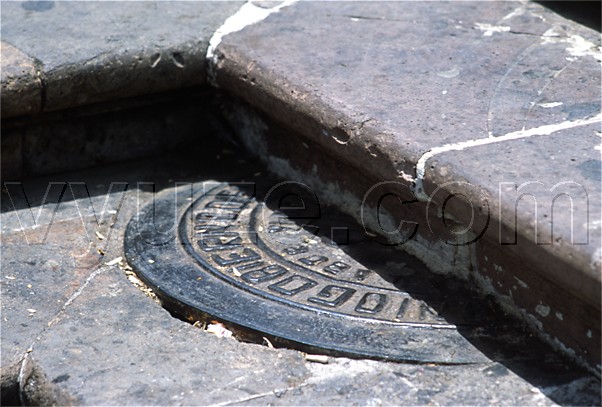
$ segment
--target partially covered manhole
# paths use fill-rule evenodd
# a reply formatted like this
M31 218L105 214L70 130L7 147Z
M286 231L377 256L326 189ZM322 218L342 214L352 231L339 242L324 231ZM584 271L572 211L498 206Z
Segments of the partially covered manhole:
M437 311L447 297L425 279L422 265L402 252L388 250L395 256L379 259L368 266L353 253L362 253L361 245L355 247L349 228L343 226L331 227L320 237L310 225L290 217L291 209L305 208L305 216L318 220L320 213L308 214L308 199L284 194L275 200L281 210L275 211L256 199L253 186L204 183L184 186L158 194L153 203L145 207L128 225L125 242L126 256L138 275L168 303L185 313L199 312L308 348L345 355L440 363L482 362L485 357L457 331L457 325L442 318Z

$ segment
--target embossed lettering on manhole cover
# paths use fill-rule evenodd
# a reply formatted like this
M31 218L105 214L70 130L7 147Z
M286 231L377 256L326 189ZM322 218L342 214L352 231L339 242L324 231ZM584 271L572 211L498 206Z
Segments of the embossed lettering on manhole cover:
M314 349L349 355L391 359L453 363L481 362L485 358L457 331L456 326L442 319L433 308L436 295L419 287L411 293L399 289L385 273L367 267L334 243L328 243L294 221L256 201L253 188L226 184L205 183L186 186L158 194L153 203L143 208L128 226L125 241L126 256L138 275L169 303L180 309L198 310L212 316ZM393 261L397 268L389 274L407 277L410 286L416 270L404 265L403 252L395 251L395 259L380 259L383 266ZM339 234L345 239L346 228L330 229L330 237ZM349 253L353 252L353 244L349 243Z

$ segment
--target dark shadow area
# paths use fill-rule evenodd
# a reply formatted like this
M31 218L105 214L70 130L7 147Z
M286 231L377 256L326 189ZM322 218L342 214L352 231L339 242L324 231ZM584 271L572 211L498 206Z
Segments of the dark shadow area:
M0 405L5 406L16 406L21 405L21 402L19 394L18 373L18 369L14 369L15 371L13 375L3 374L1 378L0 389Z
M601 16L602 10L600 1L536 1L540 4L561 15L566 18L586 26L599 32L602 30L602 23Z
M24 164L22 174L9 178L4 170L0 200L0 213L34 207L36 211L42 203L47 210L61 210L60 202L66 204L82 198L102 198L108 193L113 183L126 183L128 190L139 188L148 191L154 188L157 192L177 182L191 182L202 177L207 179L218 177L228 179L228 175L250 179L258 172L257 163L241 150L224 121L219 118L220 102L204 88L194 88L175 92L82 107L70 110L49 113L33 118L16 118L2 121L3 140L11 136L32 138L39 137L32 145L31 165Z

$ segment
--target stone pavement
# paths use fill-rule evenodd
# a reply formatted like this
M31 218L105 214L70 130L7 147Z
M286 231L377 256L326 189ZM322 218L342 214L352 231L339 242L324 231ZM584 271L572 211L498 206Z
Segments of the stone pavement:
M172 187L174 178L180 182L209 180L240 181L244 174L255 174L261 185L272 185L260 175L265 169L260 164L247 161L241 152L222 150L220 146L204 146L201 151L183 152L162 158L34 179L23 184L35 212L41 208L38 228L26 227L27 244L19 222L28 222L29 208L13 190L13 202L7 202L5 190L2 211L2 390L3 404L107 404L114 405L147 404L158 405L185 404L189 405L270 404L294 405L469 404L547 405L554 404L596 404L599 400L599 380L575 366L541 342L528 338L528 334L485 330L484 335L502 335L517 342L505 350L497 348L487 352L483 362L465 364L401 363L334 357L312 359L295 350L269 348L267 344L245 343L232 338L220 337L172 316L144 291L123 260L123 234L130 217L154 196L149 184L154 183L157 191ZM91 186L88 197L85 191L67 192L56 209L56 198L40 206L48 182L79 181ZM104 219L95 218L92 210L105 206ZM198 166L198 156L203 155L206 165ZM108 188L117 178L122 183ZM125 182L130 186L124 194Z
M601 241L600 142L600 34L530 2L450 3L265 2L26 2L2 3L2 181L26 181L28 204L16 184L4 184L2 203L2 403L145 404L600 404L600 252ZM319 193L320 201L353 216L370 234L377 233L421 260L433 271L473 287L475 299L490 293L505 312L529 325L535 345L517 340L515 351L537 348L532 359L503 357L482 349L489 362L472 365L411 364L332 358L324 365L306 360L300 352L219 338L173 317L134 286L141 285L122 260L123 232L128 219L153 195L144 185L121 194L119 182L157 182L159 190L180 181L239 180L268 170L281 179L300 180ZM34 229L27 206L37 213L49 182L61 181L51 199L62 200L60 184L69 181L74 198L56 207L45 205ZM248 164L240 151L223 153L221 143L235 140L267 165ZM110 184L112 189L104 222L96 223L94 208L102 207ZM115 164L153 155L165 156L151 161ZM566 360L566 356L589 369L593 376Z

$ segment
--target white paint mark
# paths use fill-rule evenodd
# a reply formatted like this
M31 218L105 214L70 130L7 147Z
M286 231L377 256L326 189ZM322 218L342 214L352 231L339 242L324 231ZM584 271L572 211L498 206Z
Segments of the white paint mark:
M602 62L602 47L599 46L589 41L578 35L563 36L561 32L558 32L556 27L552 27L542 35L543 39L542 44L559 43L565 43L570 46L565 50L573 57L590 56L596 59L597 61Z
M559 311L555 312L555 314L556 318L562 321L563 319L563 314L560 312Z
M483 36L492 36L494 32L495 33L504 32L509 32L512 28L508 26L495 26L490 24L484 23L476 23L474 28L475 28L481 31L484 31Z
M517 16L523 15L525 11L525 7L521 5L521 6L511 12L505 16L503 17L501 21L507 20Z
M410 183L414 181L413 177L409 174L405 173L404 171L400 171L400 177L406 181L410 182Z
M224 21L221 27L218 28L210 39L206 55L208 63L208 80L212 85L217 86L215 68L218 61L218 57L216 53L216 49L221 42L224 36L241 30L248 26L259 22L263 20L273 13L277 12L281 9L294 3L298 0L286 0L276 6L271 8L265 8L259 7L248 1L235 13Z
M124 259L120 256L106 263L105 264L105 265L110 266L112 266L120 263Z
M592 331L590 330L588 330L586 334L587 337L591 339L592 337Z
M590 42L586 40L582 37L578 35L572 35L569 40L570 47L566 49L568 53L575 57L584 56L591 56L598 60L598 61L602 61L602 55L601 48Z
M514 278L518 283L521 287L526 289L529 288L527 284L523 281L516 277L514 277Z
M451 151L460 151L469 148L508 141L531 137L536 135L545 136L564 130L596 123L602 122L602 112L595 116L585 119L580 119L573 121L567 121L560 123L540 126L526 130L524 129L496 137L491 137L469 140L457 143L453 143L433 148L421 156L416 165L416 177L414 181L414 192L418 200L427 201L429 196L424 193L423 185L423 181L425 174L426 162L433 157L440 154Z
M561 102L551 102L547 103L541 103L537 105L544 108L552 108L557 107L563 105L563 103Z
M460 74L460 70L456 67L455 67L451 69L450 70L437 72L437 76L450 79L456 77Z
M29 358L29 354L33 349L33 344L25 353L22 360L18 376L19 394L19 399L24 406L26 403L24 399L25 389L25 385L27 382L33 371L33 365Z
M542 304L538 304L535 308L535 311L540 315L544 317L546 317L549 315L550 311L550 307Z

